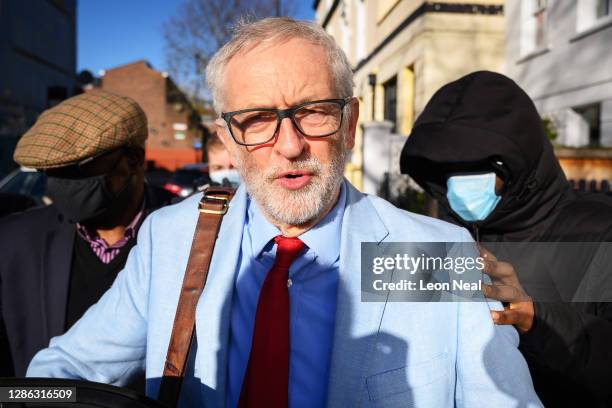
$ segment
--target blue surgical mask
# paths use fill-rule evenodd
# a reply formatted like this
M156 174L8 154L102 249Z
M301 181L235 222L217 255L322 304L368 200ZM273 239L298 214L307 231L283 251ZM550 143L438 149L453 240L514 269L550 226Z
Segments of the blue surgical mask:
M449 204L453 211L466 221L471 222L485 220L498 204L502 197L495 195L495 186L496 176L494 172L484 174L462 175L452 176L447 179L447 197Z
M224 180L230 183L232 187L237 187L241 182L239 172L235 169L226 169L210 172L210 177L212 181L221 185L224 185Z

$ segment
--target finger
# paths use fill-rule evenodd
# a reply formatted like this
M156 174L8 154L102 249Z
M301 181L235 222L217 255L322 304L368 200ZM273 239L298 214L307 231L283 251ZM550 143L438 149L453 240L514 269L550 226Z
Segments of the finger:
M495 273L498 278L504 279L508 281L511 280L518 280L516 272L513 265L511 263L503 261L498 261L496 264Z
M498 260L495 255L479 244L478 243L478 247L480 252L480 257L483 258L484 268L483 266L482 272L488 275L492 278L496 278L498 274L497 270L498 264Z
M481 271L491 277L494 282L499 282L503 284L510 285L514 285L518 286L518 278L515 270L512 264L504 261L493 261L484 259L485 268Z
M495 278L497 275L496 269L497 267L497 261L491 261L485 258L483 258L484 267L481 271L486 274L490 276L491 278Z
M477 244L480 254L481 258L482 257L486 260L495 262L498 260L497 259L494 254L489 251L485 248L479 243Z
M516 287L509 285L494 284L492 285L482 283L482 291L485 296L490 299L498 300L504 302L515 302L526 301L530 299L523 291Z
M493 262L484 260L485 266L482 272L488 275L495 280L501 280L505 282L505 284L510 284L518 280L514 267L510 263L502 261L497 261Z
M512 325L520 323L520 312L515 310L509 309L504 311L491 311L491 316L494 323L500 325Z
M533 305L533 301L532 299L528 297L527 299L524 299L520 301L510 303L509 305L509 309L514 310L524 310L530 306L528 305Z

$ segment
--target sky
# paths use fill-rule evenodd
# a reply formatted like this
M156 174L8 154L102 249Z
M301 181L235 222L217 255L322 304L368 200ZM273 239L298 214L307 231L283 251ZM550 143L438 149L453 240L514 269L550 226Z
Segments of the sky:
M164 44L162 29L165 21L175 14L184 0L78 0L77 9L77 73L86 68L95 75L99 75L99 71L143 59L149 61L156 70L165 71ZM285 0L293 2L296 13L295 17L301 19L314 19L314 12L312 8L313 0Z

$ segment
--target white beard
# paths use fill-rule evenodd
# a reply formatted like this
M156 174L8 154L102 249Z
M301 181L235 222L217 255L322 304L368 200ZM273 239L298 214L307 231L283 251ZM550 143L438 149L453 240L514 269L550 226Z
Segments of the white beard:
M303 225L319 217L324 211L329 209L336 199L336 194L343 179L344 166L348 152L344 144L344 137L340 140L330 141L333 147L331 154L332 160L326 165L322 164L319 160L312 156L293 161L286 165L272 165L262 169L250 160L249 153L238 153L236 157L240 173L249 194L261 207L268 217L272 220L286 225L297 226ZM297 190L289 190L279 185L275 180L276 175L283 172L305 170L312 174L310 181L305 187Z

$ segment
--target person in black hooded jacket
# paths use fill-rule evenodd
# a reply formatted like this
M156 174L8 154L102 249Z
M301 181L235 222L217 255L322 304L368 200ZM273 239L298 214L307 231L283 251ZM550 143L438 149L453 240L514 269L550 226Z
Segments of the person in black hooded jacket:
M525 92L509 78L497 73L482 71L470 74L444 86L433 96L416 122L402 152L400 165L403 173L408 174L439 202L448 220L472 230L475 240L520 243L546 242L599 243L612 241L612 199L606 195L589 194L581 195L573 191L555 157L552 146L545 134L536 108ZM528 297L520 298L504 298L508 307L500 314L492 313L497 324L515 324L520 334L520 347L530 367L536 390L545 406L612 406L612 304L595 298L588 302L536 301ZM538 267L533 273L571 282L579 282L593 257L593 252L558 250L542 270ZM517 268L516 293L523 293L520 283L523 279ZM460 201L470 195L473 206ZM611 271L598 271L601 276L612 276ZM611 284L601 288L609 293Z

